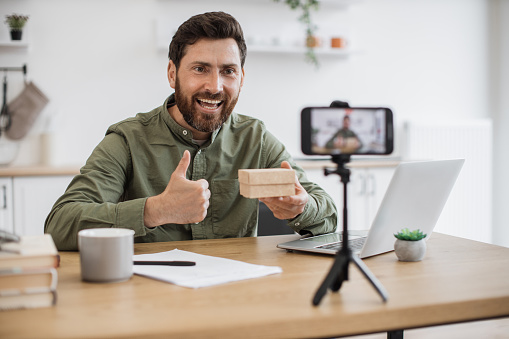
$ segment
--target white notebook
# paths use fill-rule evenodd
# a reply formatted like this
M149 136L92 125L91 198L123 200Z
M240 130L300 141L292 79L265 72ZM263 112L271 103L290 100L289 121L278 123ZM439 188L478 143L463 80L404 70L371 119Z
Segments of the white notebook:
M269 266L257 265L234 260L210 256L175 249L170 251L151 254L142 254L133 256L133 260L138 261L192 261L197 264L194 266L162 266L158 265L142 266L135 265L133 269L134 274L143 276L175 284L180 286L192 288L197 288L221 284L229 282L262 277L273 274L282 273L282 268L275 266Z

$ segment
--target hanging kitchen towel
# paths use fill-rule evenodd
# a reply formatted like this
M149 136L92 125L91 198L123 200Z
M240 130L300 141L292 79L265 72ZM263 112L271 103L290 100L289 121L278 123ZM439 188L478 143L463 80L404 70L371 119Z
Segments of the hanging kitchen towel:
M12 124L6 132L7 137L11 139L16 140L23 138L28 132L34 123L39 114L49 101L45 94L36 86L31 82L29 82L18 96L9 103L8 108L12 118Z

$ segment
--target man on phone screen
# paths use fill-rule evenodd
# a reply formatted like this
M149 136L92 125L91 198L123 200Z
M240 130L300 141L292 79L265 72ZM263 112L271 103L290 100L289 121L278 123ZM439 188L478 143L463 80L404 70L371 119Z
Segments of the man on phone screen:
M326 144L326 149L335 149L340 151L340 153L351 154L356 152L362 147L362 143L356 133L350 129L351 121L349 114L343 117L343 123L342 128L337 131L334 135Z

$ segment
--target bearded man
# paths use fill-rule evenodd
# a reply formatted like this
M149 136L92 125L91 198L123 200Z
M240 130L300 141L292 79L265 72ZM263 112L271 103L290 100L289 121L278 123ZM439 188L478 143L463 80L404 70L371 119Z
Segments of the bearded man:
M166 99L163 105L147 113L141 113L109 127L104 138L95 149L63 195L54 205L45 223L45 233L51 234L59 250L77 250L77 232L89 228L127 228L135 231L135 242L150 242L257 236L259 200L242 197L239 193L238 170L252 168L293 168L296 172L295 195L261 199L278 219L286 220L290 227L301 234L321 234L336 231L337 213L333 201L325 191L307 179L303 170L297 166L285 148L266 128L260 120L233 112L244 82L244 66L246 55L246 46L240 24L230 15L222 12L211 12L194 16L181 25L172 39L169 49L168 80L175 92Z

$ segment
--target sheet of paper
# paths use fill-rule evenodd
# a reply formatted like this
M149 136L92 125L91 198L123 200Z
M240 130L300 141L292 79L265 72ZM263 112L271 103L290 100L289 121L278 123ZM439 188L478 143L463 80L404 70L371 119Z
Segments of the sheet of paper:
M175 284L180 286L192 288L197 288L221 284L229 282L260 277L273 274L282 273L282 268L275 266L269 266L257 265L229 259L203 255L175 249L170 251L151 254L134 255L132 260L141 261L192 261L196 262L196 266L155 266L135 265L133 269L135 274Z

